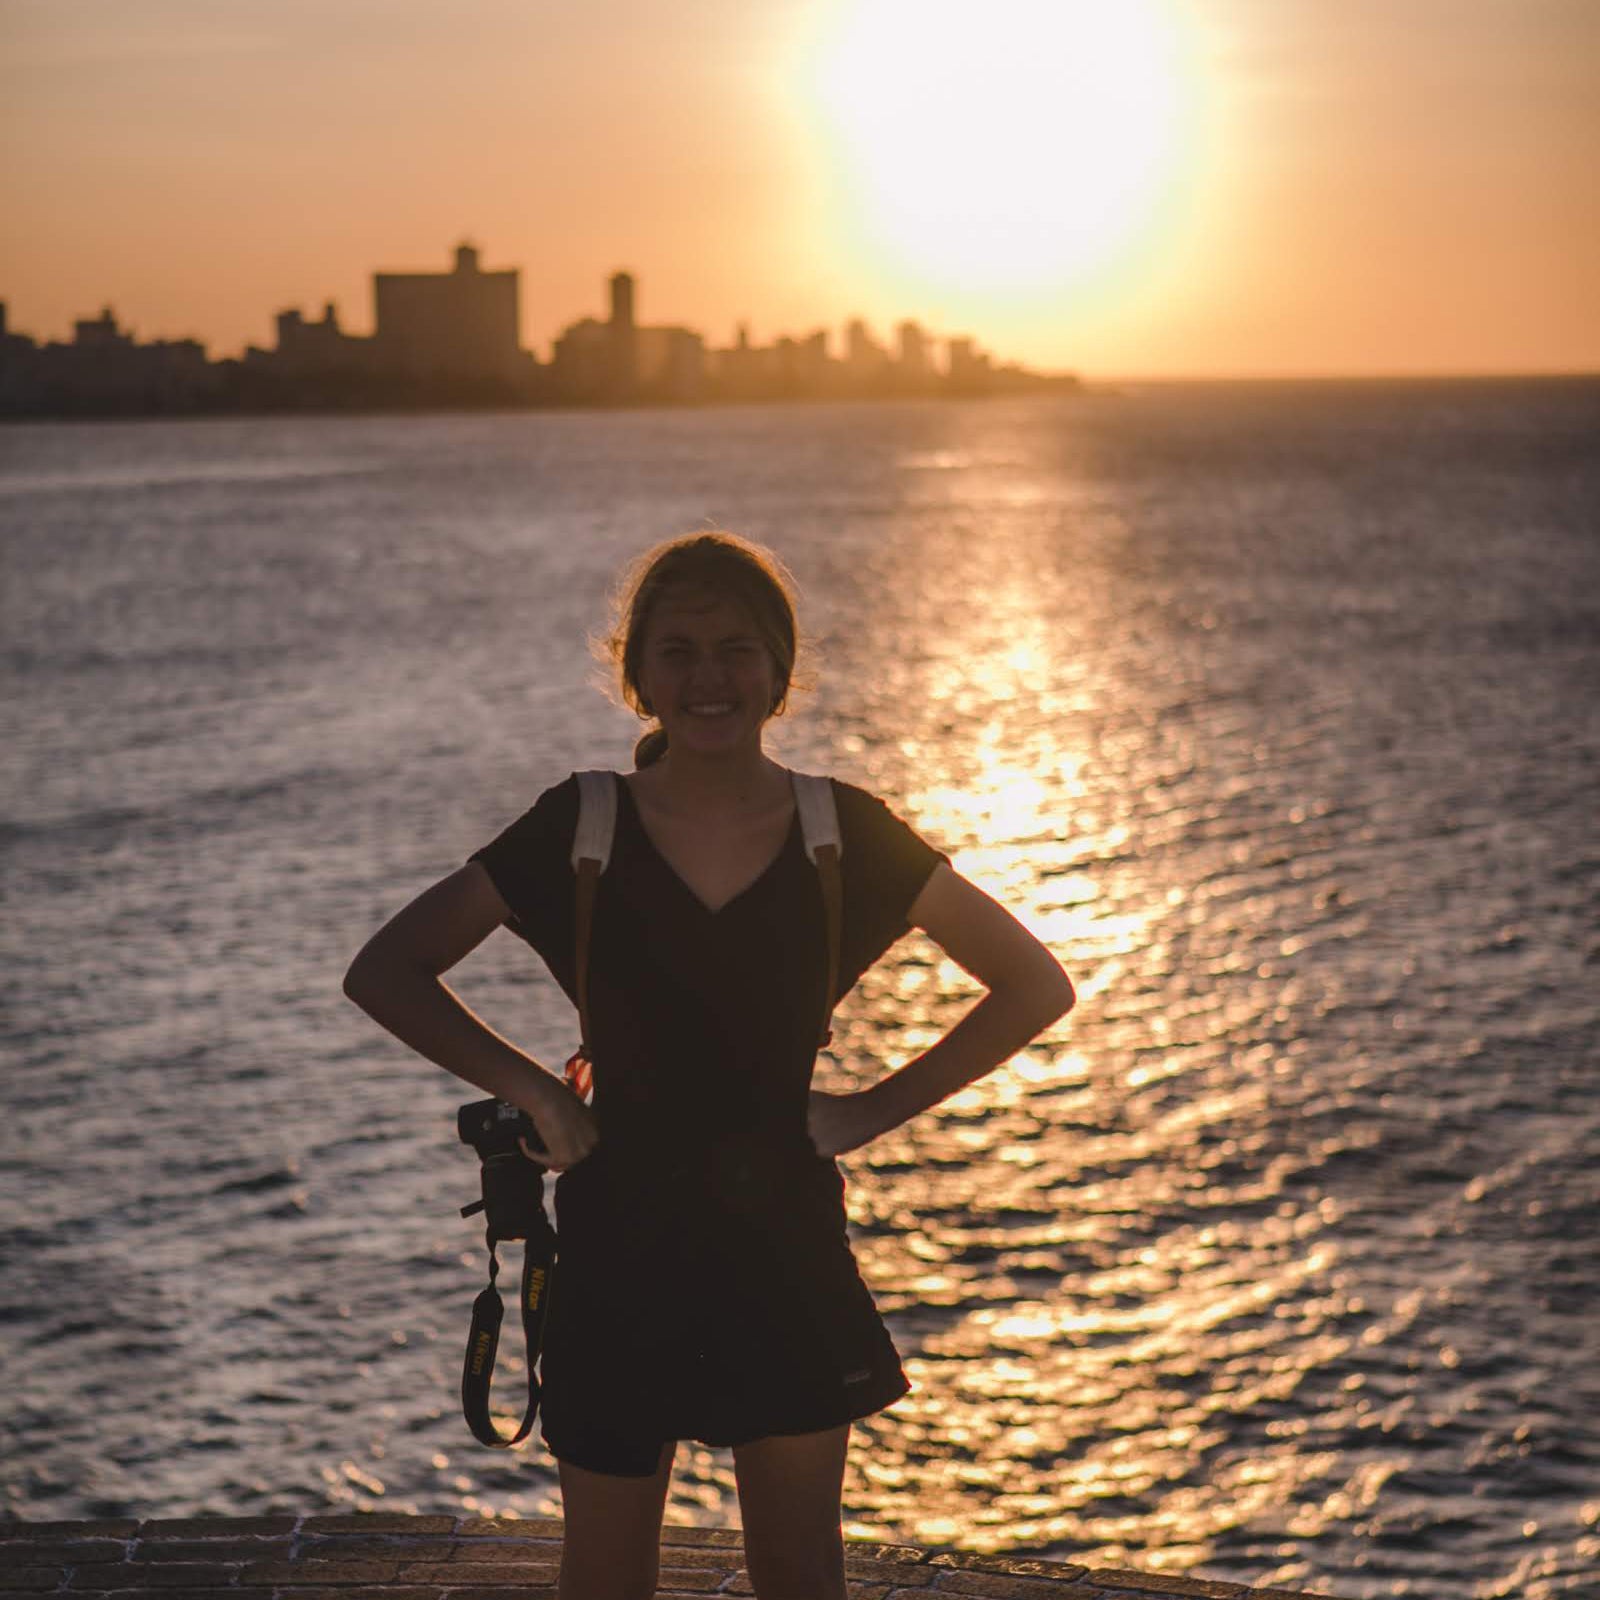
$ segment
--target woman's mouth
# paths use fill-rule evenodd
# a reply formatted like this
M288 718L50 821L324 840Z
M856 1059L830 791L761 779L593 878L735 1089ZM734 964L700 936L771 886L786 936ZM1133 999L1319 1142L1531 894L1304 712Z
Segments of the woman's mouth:
M710 718L727 715L736 710L736 703L728 700L689 703L684 706L685 712L690 716Z

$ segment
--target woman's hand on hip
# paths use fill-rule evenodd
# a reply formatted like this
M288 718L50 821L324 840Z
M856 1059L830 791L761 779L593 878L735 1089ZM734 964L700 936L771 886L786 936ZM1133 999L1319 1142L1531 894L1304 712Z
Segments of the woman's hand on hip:
M820 1156L830 1158L865 1145L886 1130L876 1105L870 1098L870 1090L837 1095L813 1089L809 1094L807 1125L812 1143Z
M543 1152L531 1149L525 1140L519 1141L525 1154L549 1170L560 1172L577 1165L595 1148L599 1141L598 1123L593 1111L564 1082L551 1078L532 1102L524 1106L533 1121L545 1148Z

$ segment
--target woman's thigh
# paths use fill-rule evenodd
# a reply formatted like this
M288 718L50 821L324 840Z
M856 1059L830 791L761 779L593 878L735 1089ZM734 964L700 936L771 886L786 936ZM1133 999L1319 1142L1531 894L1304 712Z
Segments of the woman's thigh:
M840 1501L849 1432L848 1424L813 1434L770 1436L735 1448L733 1454L743 1526L747 1569L759 1600L845 1600Z
M558 1594L561 1600L651 1600L655 1593L662 1517L676 1445L664 1443L655 1473L642 1477L599 1473L565 1461L558 1462L563 1506L563 1545Z

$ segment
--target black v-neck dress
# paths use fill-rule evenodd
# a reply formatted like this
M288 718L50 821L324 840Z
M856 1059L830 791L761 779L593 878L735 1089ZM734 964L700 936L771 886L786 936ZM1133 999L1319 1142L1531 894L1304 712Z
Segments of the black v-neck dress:
M721 1446L832 1427L884 1408L909 1389L891 1340L857 1271L844 1226L843 1180L834 1161L818 1157L805 1129L809 1087L825 1006L826 932L818 873L806 856L797 816L778 854L756 880L715 912L699 900L650 842L627 784L622 781L611 861L599 884L590 949L589 993L599 1145L556 1183L558 1259L543 1354L541 1432L556 1457L601 1472L644 1475L655 1470L662 1442L686 1438ZM942 855L868 792L836 780L843 886L839 995L907 929L907 911ZM577 780L568 777L476 855L513 914L507 925L536 950L567 994L575 999L575 891L570 856L578 809Z

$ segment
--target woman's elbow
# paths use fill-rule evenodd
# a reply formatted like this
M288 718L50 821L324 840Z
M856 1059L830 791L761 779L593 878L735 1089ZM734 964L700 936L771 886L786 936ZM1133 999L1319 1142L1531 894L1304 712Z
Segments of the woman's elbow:
M1042 1019L1039 1024L1039 1032L1043 1031L1065 1017L1075 1006L1077 998L1075 989L1065 970L1052 961L1053 971L1042 978L1038 993L1039 1014Z
M343 995L364 1011L371 1012L373 998L377 989L373 964L365 948L351 962L343 977L342 988Z
M369 942L353 959L344 975L342 989L345 996L369 1015L377 1015L387 997L406 981L408 974L389 954Z
M1066 973L1049 953L1041 948L1042 960L1025 972L1013 975L1010 981L1003 980L993 985L992 992L1005 996L1030 1029L1030 1038L1043 1033L1068 1013L1076 1003L1076 992Z

